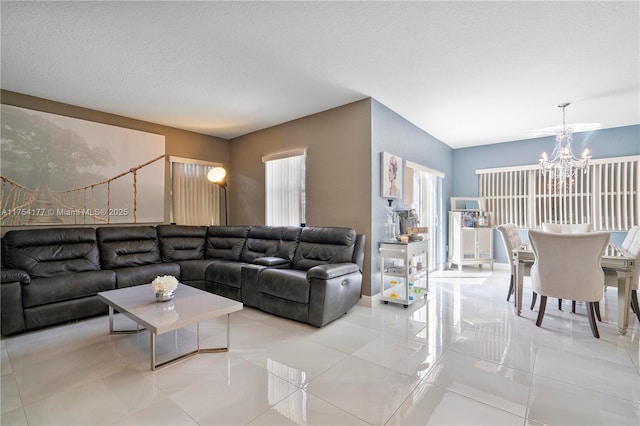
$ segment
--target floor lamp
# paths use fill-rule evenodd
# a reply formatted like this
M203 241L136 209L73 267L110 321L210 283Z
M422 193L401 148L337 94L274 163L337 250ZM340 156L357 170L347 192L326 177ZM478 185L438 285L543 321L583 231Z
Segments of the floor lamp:
M228 225L228 219L227 196L227 183L225 179L226 175L226 170L222 167L214 167L208 172L207 177L210 182L217 184L220 188L224 190L225 198L224 196L225 216L225 225Z

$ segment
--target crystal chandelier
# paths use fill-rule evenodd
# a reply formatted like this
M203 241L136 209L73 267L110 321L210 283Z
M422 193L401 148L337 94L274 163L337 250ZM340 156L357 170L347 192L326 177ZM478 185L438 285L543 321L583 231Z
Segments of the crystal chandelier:
M573 129L566 127L565 120L565 109L571 103L564 103L557 106L563 110L563 123L562 128L557 131L556 138L556 145L551 160L544 151L539 161L540 166L546 171L555 179L571 179L579 169L585 174L591 157L587 148L583 152L581 158L577 158L573 153L571 146Z

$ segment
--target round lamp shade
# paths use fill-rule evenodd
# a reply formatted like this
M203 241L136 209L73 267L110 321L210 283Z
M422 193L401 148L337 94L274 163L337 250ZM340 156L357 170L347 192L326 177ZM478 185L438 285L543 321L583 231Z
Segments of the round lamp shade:
M226 171L224 168L220 167L214 167L209 171L207 176L208 180L214 183L219 183L223 181L226 175Z

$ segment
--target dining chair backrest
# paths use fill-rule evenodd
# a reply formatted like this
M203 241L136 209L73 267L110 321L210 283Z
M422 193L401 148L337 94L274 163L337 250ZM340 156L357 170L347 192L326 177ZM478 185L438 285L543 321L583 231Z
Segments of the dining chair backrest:
M550 223L546 222L542 224L542 231L549 232L567 234L582 233L589 232L593 229L591 223L571 224L564 224Z
M636 257L636 260L632 274L631 281L631 285L632 289L638 289L640 281L640 226L635 226L630 228L621 246L625 250Z
M578 301L596 302L601 300L603 295L604 272L601 266L601 260L610 239L609 233L601 232L592 232L577 234L563 234L530 230L529 237L535 256L535 261L531 269L531 281L534 292L546 296Z
M498 226L497 228L500 233L502 237L506 252L508 260L510 265L511 273L514 274L515 265L513 265L512 256L513 250L521 245L522 243L517 227L512 223L507 223Z
M621 247L632 254L640 254L640 226L635 226L630 228L624 240L621 245Z

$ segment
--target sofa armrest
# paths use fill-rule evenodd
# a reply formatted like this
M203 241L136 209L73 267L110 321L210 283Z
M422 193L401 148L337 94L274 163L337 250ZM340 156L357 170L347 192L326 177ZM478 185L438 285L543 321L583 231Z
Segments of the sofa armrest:
M31 282L31 278L27 272L17 269L2 269L0 272L0 282L3 283L20 282L21 285L27 285Z
M328 280L337 277L357 272L360 272L358 264L353 263L339 263L335 264L328 264L318 265L309 269L307 273L307 280L315 279Z
M2 268L0 271L1 295L0 300L0 331L2 335L8 335L22 332L26 330L23 306L22 295L23 291L22 287L28 285L31 279L28 273L22 270L16 269L6 269Z
M269 267L285 265L289 263L289 261L283 258L277 257L260 257L252 260L252 263L256 265L267 266Z
M319 265L308 270L307 277L310 284L308 322L317 327L321 327L345 314L357 303L361 296L362 282L362 275L357 264L353 263Z

